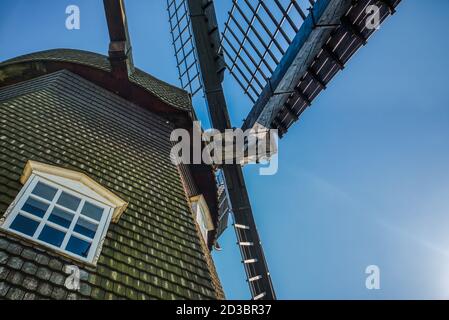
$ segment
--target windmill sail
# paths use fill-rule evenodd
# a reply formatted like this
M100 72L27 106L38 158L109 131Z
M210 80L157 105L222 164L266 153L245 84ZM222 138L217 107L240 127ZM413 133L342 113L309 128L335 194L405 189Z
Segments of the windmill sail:
M175 0L167 2L172 26L177 24L177 20L173 21L174 17L182 16L187 7L195 48L203 87L211 121L213 127L223 133L231 126L222 86L224 67L222 51L220 49L220 37L213 2L209 0ZM240 164L226 164L221 167L226 188L226 195L229 201L229 211L233 213L234 226L250 290L253 299L275 299L276 297L254 219ZM182 10L177 15L173 10Z
M281 138L292 124L297 121L302 113L345 65L358 49L366 44L369 38L389 15L393 14L401 0L232 0L226 23L220 36L212 0L168 0L168 5L172 30L179 25L179 17L185 18L189 25L186 29L180 27L174 34L174 43L180 33L187 32L189 44L193 46L195 78L201 79L213 126L222 132L231 126L222 87L224 69L228 70L249 100L252 105L242 126L243 130L259 127L277 129ZM255 224L240 167L235 165L222 167L235 225L235 229L253 299L274 299L275 295ZM179 66L185 61L185 52L190 53L190 49L183 51L174 45L181 79L185 74Z
M303 8L304 2L308 5L313 5L314 1L288 1L274 0L270 1L258 0L240 0L233 3L223 30L221 46L228 61L227 67L230 73L251 101L255 103L271 76L292 42L306 16L307 11Z
M281 138L292 124L298 120L301 114L326 87L335 75L342 69L359 48L365 45L370 37L380 26L389 15L393 14L401 0L335 0L295 1L234 0L223 34L222 46L228 60L229 72L254 104L243 124L243 129L251 128L257 123L269 128L277 128ZM304 11L305 4L310 5Z
M187 6L186 0L167 0L167 9L169 17L170 29L172 40L172 44L174 48L179 78L182 88L190 92L193 96L201 90L202 86L196 54L191 30L190 17Z

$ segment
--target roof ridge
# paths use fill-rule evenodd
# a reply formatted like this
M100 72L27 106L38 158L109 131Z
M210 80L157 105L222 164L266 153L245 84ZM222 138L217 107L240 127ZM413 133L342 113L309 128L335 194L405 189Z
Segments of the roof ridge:
M61 61L88 66L109 72L111 71L111 66L108 57L100 53L77 49L63 48L58 48L29 53L21 56L6 60L0 63L0 68L14 64L23 62L36 61ZM129 78L130 82L141 87L166 103L172 106L185 111L191 111L192 107L190 94L185 90L176 86L159 79L140 69L136 68L134 73L131 74Z

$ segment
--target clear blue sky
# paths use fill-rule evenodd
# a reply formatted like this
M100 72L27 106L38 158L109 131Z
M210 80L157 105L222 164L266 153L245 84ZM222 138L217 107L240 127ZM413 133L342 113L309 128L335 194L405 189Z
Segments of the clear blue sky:
M398 11L351 61L343 73L339 74L280 142L279 172L273 176L259 176L255 167L245 168L245 175L256 218L278 297L286 299L310 299L449 298L449 58L449 18L449 2L445 0L403 0ZM107 54L108 34L101 1L85 0L34 1L28 0L1 0L0 5L0 61L30 52L61 47L83 49ZM164 0L126 1L135 63L140 68L170 83L178 84ZM233 231L230 227L221 240L223 251L213 255L228 298L250 298ZM232 79L227 75L225 90L234 125L240 125L251 106ZM81 30L69 31L65 28L65 7L74 3L81 8ZM365 288L365 267L372 264L379 265L381 272L381 290L370 291ZM217 0L218 18L223 23L232 0ZM205 107L200 96L194 100L198 114L206 121Z

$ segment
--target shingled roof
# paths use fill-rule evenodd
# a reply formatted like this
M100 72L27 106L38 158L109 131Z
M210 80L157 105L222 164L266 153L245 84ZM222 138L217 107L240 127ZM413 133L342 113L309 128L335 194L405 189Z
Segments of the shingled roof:
M0 88L0 218L22 188L19 178L27 161L34 160L86 173L96 181L130 203L119 221L110 227L96 268L81 268L81 287L79 291L71 291L64 286L64 266L75 263L52 251L30 242L0 233L0 299L38 299L43 298L66 299L212 299L224 297L207 249L201 239L189 207L178 170L170 161L171 144L169 138L173 124L148 110L132 103L67 70L62 70L19 83Z
M136 68L127 80L117 78L113 71L108 57L97 53L73 49L52 49L28 54L4 61L0 65L0 87L9 86L49 74L56 73L60 71L69 71L128 101L144 108L172 123L177 128L184 128L191 131L193 120L197 119L191 103L190 95L185 91L158 79ZM199 188L200 193L204 195L213 215L214 224L216 227L218 222L217 205L217 198L214 174L208 165L191 165L190 170L194 181ZM211 237L215 238L215 232L211 232Z
M111 65L107 56L87 51L72 49L52 49L28 54L11 59L0 63L0 68L10 65L26 62L44 61L63 62L87 66L107 72L111 72ZM167 104L177 108L181 110L188 111L192 110L190 95L185 91L160 80L135 67L135 71L131 74L129 78L132 83L141 87ZM0 73L0 80L2 78Z

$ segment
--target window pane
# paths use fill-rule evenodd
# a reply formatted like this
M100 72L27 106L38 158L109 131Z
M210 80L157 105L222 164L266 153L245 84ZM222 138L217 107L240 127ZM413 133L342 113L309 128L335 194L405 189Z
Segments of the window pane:
M10 226L11 229L18 231L24 234L29 236L33 236L39 224L39 222L33 220L19 214L14 220Z
M78 207L81 200L80 199L65 192L62 192L57 202L57 204L61 205L74 211L76 211Z
M38 182L34 188L32 192L34 194L50 201L53 199L57 191L57 189L47 185L41 182Z
M83 257L87 257L91 244L85 241L72 236L69 241L66 247L66 250L81 256Z
M86 201L81 211L82 214L95 220L100 221L102 216L103 210L104 209L87 202Z
M34 215L42 218L48 208L48 204L46 204L38 200L29 197L23 206L21 210L25 211Z
M79 218L76 225L74 229L74 231L91 238L93 238L95 235L97 227L98 226L81 218Z
M74 216L73 214L59 208L55 207L52 212L48 219L50 221L67 228L69 227Z
M60 247L64 238L65 234L65 233L48 226L45 226L42 231L38 238L38 239L53 245Z

